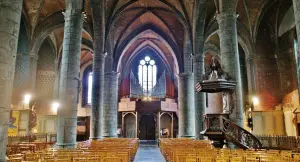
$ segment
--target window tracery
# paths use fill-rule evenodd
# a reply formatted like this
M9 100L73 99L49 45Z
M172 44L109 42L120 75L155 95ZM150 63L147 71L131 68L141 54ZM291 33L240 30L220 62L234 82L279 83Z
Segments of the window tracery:
M151 94L151 90L155 87L157 80L157 67L154 60L153 60L148 56L147 56L142 60L140 60L140 63L138 67L138 75L139 83L143 90L144 95L148 96Z

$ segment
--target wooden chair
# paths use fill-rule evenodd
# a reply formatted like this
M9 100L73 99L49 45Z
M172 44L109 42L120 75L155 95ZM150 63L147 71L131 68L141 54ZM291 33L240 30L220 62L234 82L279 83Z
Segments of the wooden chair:
M14 158L23 158L25 156L22 154L11 154L13 155L8 155L8 157L9 159Z
M71 162L71 159L56 159L55 162Z
M101 158L99 157L95 157L91 158L87 158L86 161L89 162L97 162L101 161Z
M217 157L215 162L229 162L229 157Z
M201 162L201 158L197 156L190 156L190 155L186 158L186 162Z
M243 162L243 157L231 157L230 160L230 162Z
M211 157L201 157L200 160L201 158L201 162L213 162L215 160Z
M122 162L122 159L117 157L104 157L102 162Z
M55 159L44 159L42 160L40 161L42 162L55 162Z
M259 159L254 157L246 157L246 162L259 162Z
M22 158L10 158L9 160L8 158L8 162L22 162Z
M73 158L73 162L86 162L88 160L85 158Z

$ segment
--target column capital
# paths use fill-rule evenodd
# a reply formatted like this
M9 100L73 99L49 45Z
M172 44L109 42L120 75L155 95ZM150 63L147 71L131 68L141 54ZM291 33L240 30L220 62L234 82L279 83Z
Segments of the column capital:
M94 62L97 61L95 62L100 61L104 62L106 58L107 54L105 51L105 53L99 52L94 52L93 56Z
M193 59L196 60L202 59L201 60L205 58L204 53L197 53L193 55Z
M28 56L28 53L16 53L16 56Z
M237 14L233 11L228 11L226 12L222 12L217 14L216 19L218 22L221 20L225 19L227 17L232 17L237 18Z
M70 10L66 10L65 12L62 12L64 16L65 21L66 20L70 20L72 18L77 18L75 17L82 18L83 21L84 16L83 16L84 14L82 13L82 9L68 9Z
M194 75L194 73L192 72L185 72L177 74L178 77L190 77Z
M249 54L251 55L247 55L245 59L246 61L253 60L257 57L253 54Z
M110 76L116 76L117 74L117 76L121 73L118 72L113 71L109 72L105 72L105 74L103 75Z
M33 59L38 60L39 56L36 54L29 54L29 58Z

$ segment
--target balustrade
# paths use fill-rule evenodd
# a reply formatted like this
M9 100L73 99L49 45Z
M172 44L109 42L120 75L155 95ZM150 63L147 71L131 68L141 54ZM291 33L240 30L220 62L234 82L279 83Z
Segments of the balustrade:
M252 134L246 130L242 128L227 118L228 114L207 114L205 117L204 126L205 128L203 134L207 136L211 139L217 141L219 141L219 145L223 146L222 145L222 141L226 139L228 141L226 142L231 142L241 148L251 148L258 149L263 147L260 141Z

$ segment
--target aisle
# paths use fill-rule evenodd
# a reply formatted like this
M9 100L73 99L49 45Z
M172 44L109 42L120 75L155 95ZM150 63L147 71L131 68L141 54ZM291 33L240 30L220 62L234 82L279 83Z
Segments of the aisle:
M134 162L166 162L163 156L160 151L159 146L158 148L157 144L153 143L141 142L140 144L134 160Z

